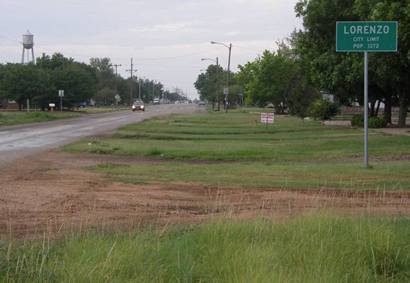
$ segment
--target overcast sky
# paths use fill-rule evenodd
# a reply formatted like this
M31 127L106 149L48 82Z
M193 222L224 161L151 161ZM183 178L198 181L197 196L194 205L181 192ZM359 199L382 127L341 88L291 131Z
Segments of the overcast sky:
M129 69L130 57L134 58L135 67L139 76L161 81L168 89L179 87L193 97L197 96L193 83L201 69L205 69L210 62L200 62L202 57L219 57L222 65L226 68L228 53L228 49L222 46L210 45L210 41L233 43L232 58L232 66L234 71L239 64L244 64L258 56L265 49L275 50L275 42L287 36L296 28L301 28L300 20L295 18L294 7L296 0L110 0L0 0L0 63L21 61L21 34L28 29L35 35L35 56L60 52L79 61L88 62L90 57L110 57L113 63L122 64L119 69L120 75L127 76L125 70Z

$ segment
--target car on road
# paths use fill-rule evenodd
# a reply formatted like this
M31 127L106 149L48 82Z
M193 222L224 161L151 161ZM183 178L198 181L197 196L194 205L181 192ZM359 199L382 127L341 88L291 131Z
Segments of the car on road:
M158 98L154 98L153 103L155 105L161 104L160 103L160 99Z
M132 106L132 111L145 111L145 106L143 101L141 100L135 100Z

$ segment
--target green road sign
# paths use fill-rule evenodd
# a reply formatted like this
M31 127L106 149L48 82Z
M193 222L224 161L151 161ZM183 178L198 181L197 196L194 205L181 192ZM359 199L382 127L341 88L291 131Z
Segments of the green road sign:
M398 23L395 21L367 21L363 22L347 21L341 21L336 23L336 52L397 52L397 35Z

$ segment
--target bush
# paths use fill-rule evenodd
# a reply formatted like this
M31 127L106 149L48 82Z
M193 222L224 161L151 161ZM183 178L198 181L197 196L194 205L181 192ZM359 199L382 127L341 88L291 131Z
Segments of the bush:
M353 127L363 127L364 123L364 116L362 115L354 115L351 120L351 123Z
M369 117L368 122L368 127L371 128L383 128L387 126L387 122L384 118L376 117ZM351 122L352 126L357 127L363 127L364 125L364 116L362 115L354 115L352 118Z
M336 104L328 101L326 100L317 100L311 104L308 111L310 116L316 119L326 120L329 119L337 114L338 110L338 108Z
M368 124L369 128L383 128L387 126L387 122L384 118L376 117L370 117L368 121Z

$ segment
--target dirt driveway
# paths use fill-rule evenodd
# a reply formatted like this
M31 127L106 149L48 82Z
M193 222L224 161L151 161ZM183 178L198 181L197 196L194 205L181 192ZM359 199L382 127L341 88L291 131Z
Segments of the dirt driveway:
M329 209L348 214L410 215L410 192L377 194L373 193L345 192L329 190L292 191L224 188L211 187L190 183L175 183L140 185L133 185L111 182L102 175L84 170L83 167L97 164L123 162L121 158L63 153L50 150L43 154L24 158L13 163L0 173L0 238L27 238L56 237L70 231L82 231L86 228L103 229L131 229L141 225L164 225L176 223L195 223L220 217L246 218L263 217L282 218L319 209ZM132 162L151 162L137 159Z

